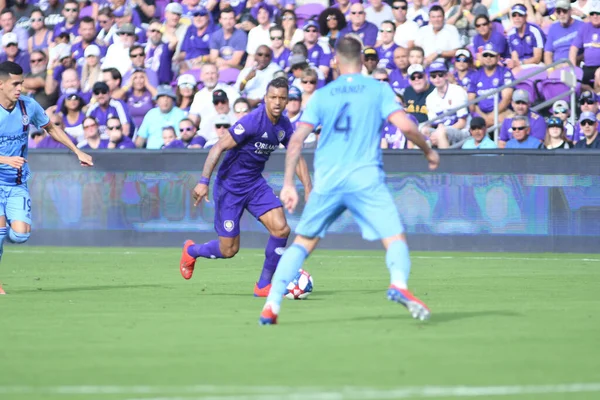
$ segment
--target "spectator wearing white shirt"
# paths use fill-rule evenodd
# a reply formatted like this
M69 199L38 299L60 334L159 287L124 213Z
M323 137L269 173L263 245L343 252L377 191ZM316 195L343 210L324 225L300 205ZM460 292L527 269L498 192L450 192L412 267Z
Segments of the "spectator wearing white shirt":
M453 58L456 52L461 46L460 36L456 27L445 23L444 19L445 15L443 8L435 4L429 11L429 19L430 23L426 26L420 28L416 44L424 49L425 57L424 63L427 67L435 61L440 61L444 62Z
M223 114L219 114L214 117L212 127L213 131L211 133L211 140L206 142L204 146L205 149L211 148L217 141L228 133L228 129L232 126L232 121L229 115Z
M395 0L392 4L392 10L394 17L396 28L394 38L394 42L398 45L405 48L412 48L418 35L419 27L415 22L407 18L407 14L408 4L406 0Z
M247 67L242 70L239 75L236 83L235 88L248 99L252 107L257 106L263 99L266 93L267 86L273 78L273 74L282 69L276 64L271 62L272 58L272 50L266 45L259 46L255 55L256 66Z
M200 128L200 134L206 141L205 148L214 144L219 139L218 134L216 131L216 121L225 121L225 118L231 124L236 121L235 116L231 108L229 100L226 93L222 89L218 89L212 92L212 102L215 112L208 118L202 120Z
M470 136L469 132L465 131L466 124L466 120L469 114L466 105L468 101L468 96L466 91L461 87L457 85L448 83L448 70L444 62L437 61L430 65L429 72L430 81L435 88L426 98L426 105L428 112L428 118L431 122L439 116L456 107L464 104L466 108L461 108L455 113L435 122L432 126L435 128L424 126L421 131L425 135L430 138L432 145L441 148L460 148L465 140Z
M219 74L217 66L211 63L205 63L201 69L200 79L204 84L204 88L197 92L194 97L188 116L198 127L206 118L206 120L216 113L213 103L213 92L217 90L222 90L226 95L230 102L235 102L239 97L239 93L233 88L223 83L218 82Z
M246 49L248 55L246 65L246 67L250 67L254 65L255 60L254 56L260 46L263 45L270 46L271 42L270 37L270 28L272 25L271 20L273 13L272 9L268 4L261 2L256 5L252 8L251 13L255 18L258 23L258 25L250 30L248 34L248 39Z
M377 28L381 28L382 23L387 20L393 20L394 17L391 6L381 0L369 0L370 6L365 9L366 16L366 20L377 26Z
M123 25L118 29L117 34L120 39L120 41L109 46L105 57L102 64L102 69L115 68L123 75L131 68L132 62L129 53L129 49L135 44L135 27L129 23Z
M424 3L426 2L423 0L413 0L411 5L408 9L407 14L407 18L412 21L416 23L420 28L427 25L429 21L429 15L427 6Z

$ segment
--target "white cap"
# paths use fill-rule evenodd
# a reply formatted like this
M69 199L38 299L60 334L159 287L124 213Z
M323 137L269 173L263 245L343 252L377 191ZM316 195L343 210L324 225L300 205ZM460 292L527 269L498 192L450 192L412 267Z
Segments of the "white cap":
M179 76L177 80L177 86L186 85L191 85L195 87L197 84L197 82L194 76L190 74L184 74L180 76Z
M168 12L180 15L184 14L183 13L183 8L181 4L177 3L169 3L165 8L165 12Z
M84 52L84 57L92 56L99 57L101 53L100 50L100 49L97 45L93 44L91 44L87 46Z
M3 34L2 39L2 47L6 47L11 44L18 44L18 39L17 35L13 32L8 32Z
M216 114L214 121L214 125L231 125L231 121L228 115L226 114L218 114L217 116Z
M415 73L423 73L424 71L424 69L422 65L418 64L413 64L411 65L410 65L407 72L409 77L413 75Z

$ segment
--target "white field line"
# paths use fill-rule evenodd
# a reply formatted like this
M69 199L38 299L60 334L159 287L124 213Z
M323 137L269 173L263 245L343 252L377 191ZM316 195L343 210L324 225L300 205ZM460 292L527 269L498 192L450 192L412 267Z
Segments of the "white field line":
M71 250L51 249L45 250L29 249L15 249L7 248L4 253L23 254L57 254L90 255L160 255L165 254L164 251L160 252L150 249L147 251L136 251L120 250L116 251L111 249L101 250ZM487 256L440 256L435 255L425 256L410 255L412 259L451 259L474 260L495 260L506 261L510 260L527 261L569 261L592 262L600 262L600 258L587 258L567 257L563 258L553 257L519 257ZM316 258L333 259L337 258L358 259L371 259L379 257L376 255L329 255L316 253L309 258ZM241 254L242 258L246 256L263 258L264 254ZM382 250L380 257L385 257Z
M575 383L573 384L538 385L496 386L431 386L382 389L355 387L330 388L260 387L211 386L213 385L159 387L155 386L64 386L35 388L27 386L0 386L0 394L43 395L69 395L86 395L90 396L101 395L162 395L158 397L129 397L125 400L360 400L393 399L460 397L478 397L580 393L600 393L600 383Z

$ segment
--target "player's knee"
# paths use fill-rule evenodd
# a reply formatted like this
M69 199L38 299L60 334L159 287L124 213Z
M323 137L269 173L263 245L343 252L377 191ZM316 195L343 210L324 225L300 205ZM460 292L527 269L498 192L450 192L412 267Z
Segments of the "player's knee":
M223 256L223 258L231 258L235 256L238 252L239 250L239 246L235 245L230 245L232 246L227 246L223 247L223 245L220 249Z
M275 237L282 238L288 238L291 232L291 229L287 223L283 221L283 223L270 227L269 233L273 236Z
M17 232L12 229L9 229L8 234L9 240L13 243L19 244L24 243L28 240L31 234L29 232L25 233Z

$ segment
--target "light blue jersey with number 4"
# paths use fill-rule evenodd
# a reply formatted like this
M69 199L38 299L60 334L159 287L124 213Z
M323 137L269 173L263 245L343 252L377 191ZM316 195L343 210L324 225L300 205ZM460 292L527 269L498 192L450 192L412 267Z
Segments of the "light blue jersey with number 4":
M382 182L384 178L382 155L380 147L382 125L390 115L402 109L390 85L359 74L341 76L323 88L316 91L309 101L300 121L316 127L322 126L317 149L315 153L314 167L315 175L314 191L318 193L341 192L354 192L370 187L375 183Z

